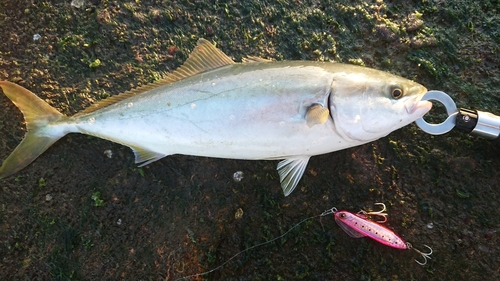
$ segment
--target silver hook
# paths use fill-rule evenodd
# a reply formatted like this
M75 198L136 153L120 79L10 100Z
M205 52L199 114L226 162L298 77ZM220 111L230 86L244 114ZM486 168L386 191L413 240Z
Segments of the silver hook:
M424 246L428 248L431 251L428 253L424 253L421 251L415 248L409 243L407 241L407 245L408 249L412 249L416 252L418 253L424 258L424 262L423 263L418 261L416 258L415 261L416 262L420 265L426 265L427 261L427 259L431 259L430 255L434 252L433 251L432 248L427 245L424 244Z
M385 204L383 203L374 203L374 205L380 205L382 206L382 210L378 211L373 211L369 212L362 210L359 212L357 212L366 216L378 216L383 217L383 220L379 221L375 221L378 223L383 223L387 222L387 218L388 214L385 211L387 210Z

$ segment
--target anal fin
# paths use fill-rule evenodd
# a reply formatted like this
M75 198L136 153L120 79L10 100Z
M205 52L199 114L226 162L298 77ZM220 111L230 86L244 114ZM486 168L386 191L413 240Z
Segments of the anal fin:
M292 157L285 159L278 163L277 169L280 176L280 180L283 191L285 196L288 196L296 187L304 172L308 162L310 156L295 156L297 157Z
M133 151L135 156L135 164L139 163L141 164L137 167L142 167L160 159L168 155L160 153L159 153L152 151L139 147L135 147L130 146L130 147Z

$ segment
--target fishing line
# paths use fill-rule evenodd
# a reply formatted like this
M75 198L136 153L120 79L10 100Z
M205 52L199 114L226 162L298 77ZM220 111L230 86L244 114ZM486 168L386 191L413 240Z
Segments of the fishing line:
M334 206L333 208L327 210L322 213L322 214L309 217L304 219L298 223L297 223L283 234L270 240L263 242L245 249L237 253L220 265L208 271L191 275L186 276L173 280L176 281L194 277L203 276L218 270L225 266L228 263L236 257L243 253L253 249L273 242L284 237L285 236L294 229L298 226L307 221L315 218L325 216L337 212L337 210Z

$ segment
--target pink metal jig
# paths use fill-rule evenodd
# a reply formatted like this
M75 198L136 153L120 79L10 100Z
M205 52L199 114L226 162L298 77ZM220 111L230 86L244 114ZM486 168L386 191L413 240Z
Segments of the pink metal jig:
M340 227L349 235L354 238L369 237L384 245L399 249L407 249L407 245L406 242L391 230L379 224L362 217L364 215L354 214L347 211L339 211L334 214L335 220Z
M383 205L383 211L373 212L360 211L360 212L356 214L346 211L339 211L334 208L330 209L330 213L333 213L336 223L350 236L354 238L368 237L387 246L403 250L407 249L411 249L423 256L424 262L420 262L415 260L418 264L423 265L427 264L427 259L431 259L432 250L429 246L425 245L430 251L429 253L424 253L417 249L413 248L411 244L405 241L391 230L379 224L387 221L387 215L384 211L386 210L384 203L377 203L377 205ZM378 223L368 219L369 216L379 216L383 217L383 221L378 221Z

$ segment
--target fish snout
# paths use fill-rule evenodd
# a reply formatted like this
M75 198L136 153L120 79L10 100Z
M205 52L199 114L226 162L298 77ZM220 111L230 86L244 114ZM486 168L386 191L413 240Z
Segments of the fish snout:
M423 100L422 102L421 97L422 96L418 96L418 97L411 98L405 101L404 104L407 114L411 115L418 114L420 118L432 108L432 103L428 101Z

